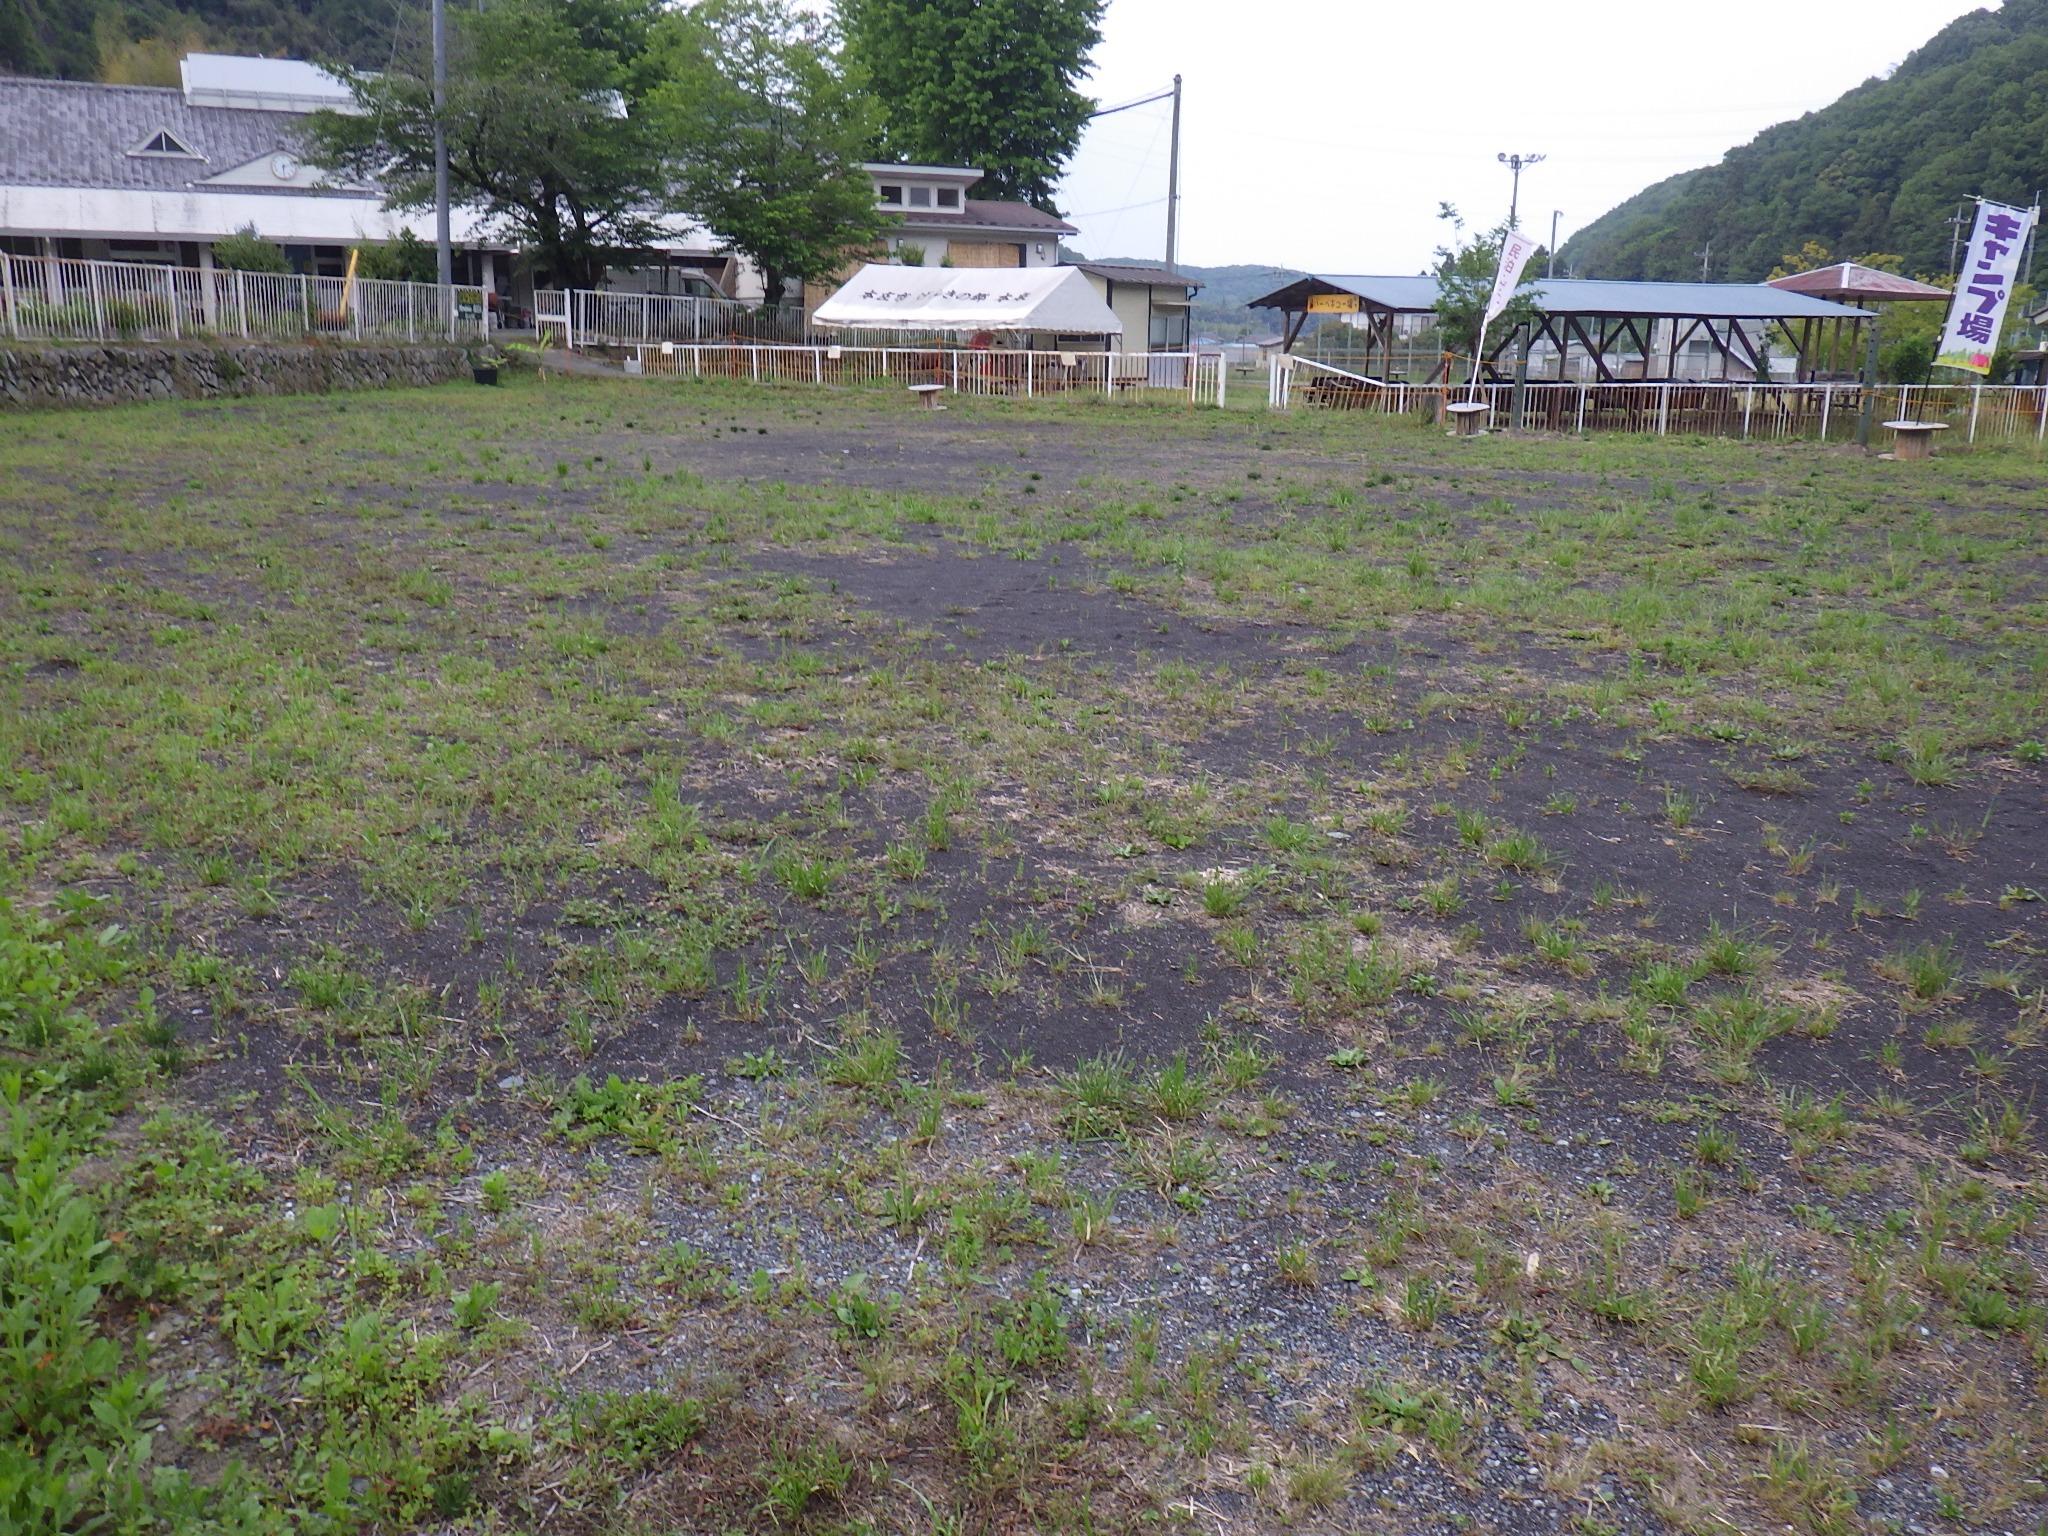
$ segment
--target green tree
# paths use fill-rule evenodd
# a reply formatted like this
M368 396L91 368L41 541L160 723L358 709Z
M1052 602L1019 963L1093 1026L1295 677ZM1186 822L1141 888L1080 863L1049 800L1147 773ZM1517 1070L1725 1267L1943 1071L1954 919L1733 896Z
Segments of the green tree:
M1440 291L1436 307L1443 346L1464 356L1476 356L1485 311L1499 267L1500 250L1509 230L1505 221L1493 228L1467 237L1455 207L1441 203L1439 217L1451 224L1450 242L1437 248L1433 270ZM1516 291L1505 310L1494 319L1487 332L1497 337L1538 316L1532 286L1541 270L1534 258L1525 267Z
M430 283L437 280L437 258L434 248L420 239L409 229L402 229L397 239L387 244L357 247L357 274L366 279Z
M658 134L644 107L646 48L659 0L487 0L481 8L451 7L446 125L453 201L477 208L494 230L531 252L550 278L563 286L594 287L615 256L643 246L660 232L669 176ZM380 182L394 207L430 208L433 198L433 94L419 26L406 36L408 52L394 67L374 73L343 71L359 111L315 113L306 121L307 154L336 178Z
M762 269L770 302L780 300L785 280L827 278L856 249L874 240L882 227L872 183L859 166L863 148L877 128L873 102L850 88L837 63L831 24L782 0L708 0L664 19L650 61L660 80L650 104L675 163L675 190L682 205Z
M881 102L886 119L878 145L885 156L917 162L976 166L984 171L983 191L992 197L1022 199L1050 212L1061 170L1076 148L1094 102L1077 88L1099 37L1104 0L838 0L854 77Z
M247 272L282 274L291 270L281 246L259 236L253 223L215 242L210 251L216 264L227 269Z

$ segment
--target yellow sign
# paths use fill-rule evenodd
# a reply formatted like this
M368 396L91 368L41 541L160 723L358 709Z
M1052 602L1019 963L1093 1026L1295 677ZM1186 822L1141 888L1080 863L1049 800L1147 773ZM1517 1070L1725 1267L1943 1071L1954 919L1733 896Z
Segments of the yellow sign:
M1360 309L1360 298L1354 294L1318 294L1309 296L1306 307L1308 313L1358 313Z

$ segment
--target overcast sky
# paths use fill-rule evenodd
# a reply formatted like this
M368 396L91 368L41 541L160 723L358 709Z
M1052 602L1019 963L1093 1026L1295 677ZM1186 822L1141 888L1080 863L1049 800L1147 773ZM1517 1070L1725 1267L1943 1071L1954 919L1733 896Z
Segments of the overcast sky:
M1849 6L1739 0L1681 7L1656 0L1565 0L1546 9L1500 0L1413 4L1374 0L1110 0L1089 90L1106 106L1148 94L1184 75L1180 259L1198 265L1258 262L1324 271L1397 273L1419 271L1442 236L1437 204L1450 200L1474 227L1493 224L1508 212L1510 173L1495 160L1500 151L1549 156L1522 175L1520 221L1547 239L1552 210L1561 210L1560 239L1642 188L1680 170L1713 163L1764 128L1814 109L1897 63L1955 17L1992 6L1960 0L1860 0ZM1072 245L1092 257L1163 256L1170 108L1161 102L1092 123L1062 188L1061 206L1082 232Z

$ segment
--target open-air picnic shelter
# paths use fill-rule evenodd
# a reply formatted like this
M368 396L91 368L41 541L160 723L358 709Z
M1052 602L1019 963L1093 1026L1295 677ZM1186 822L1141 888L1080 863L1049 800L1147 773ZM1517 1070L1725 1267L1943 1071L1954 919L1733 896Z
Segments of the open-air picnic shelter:
M1865 310L1876 304L1950 301L1950 290L1854 262L1842 262L1769 280L1770 287ZM1841 319L1830 322L1803 321L1799 341L1803 378L1838 377L1856 372L1859 362L1852 347L1844 354Z
M1799 355L1800 379L1812 376L1811 329L1818 322L1854 329L1870 318L1867 310L1766 284L1622 281L1550 278L1529 285L1537 310L1529 342L1562 382L1574 352L1588 362L1599 382L1650 382L1680 379L1680 358L1700 338L1723 379L1769 380L1769 332L1778 325ZM1285 320L1285 350L1290 353L1311 316L1355 316L1365 344L1365 372L1370 373L1376 355L1384 372L1394 371L1397 319L1434 312L1440 291L1433 275L1309 275L1252 301L1252 307L1280 310ZM1490 334L1482 368L1492 377L1502 376L1502 359L1516 343L1514 329L1503 325Z

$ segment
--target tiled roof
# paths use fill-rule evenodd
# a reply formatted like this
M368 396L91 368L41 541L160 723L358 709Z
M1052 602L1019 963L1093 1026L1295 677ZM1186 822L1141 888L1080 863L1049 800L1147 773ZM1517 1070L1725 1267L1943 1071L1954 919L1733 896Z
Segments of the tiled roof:
M179 89L0 77L0 184L173 191L278 150L296 150L299 114L189 105ZM168 132L200 158L130 155L159 131Z
M1022 202L965 199L962 217L964 222L992 227L1038 230L1068 234L1079 233L1076 229L1056 216Z
M1089 274L1120 282L1149 286L1199 288L1203 286L1197 279L1163 268L1115 263L1076 262L1077 267Z
M1951 296L1947 290L1853 262L1845 262L1769 280L1770 285L1783 290L1832 299L1869 298L1875 300L1946 300Z

